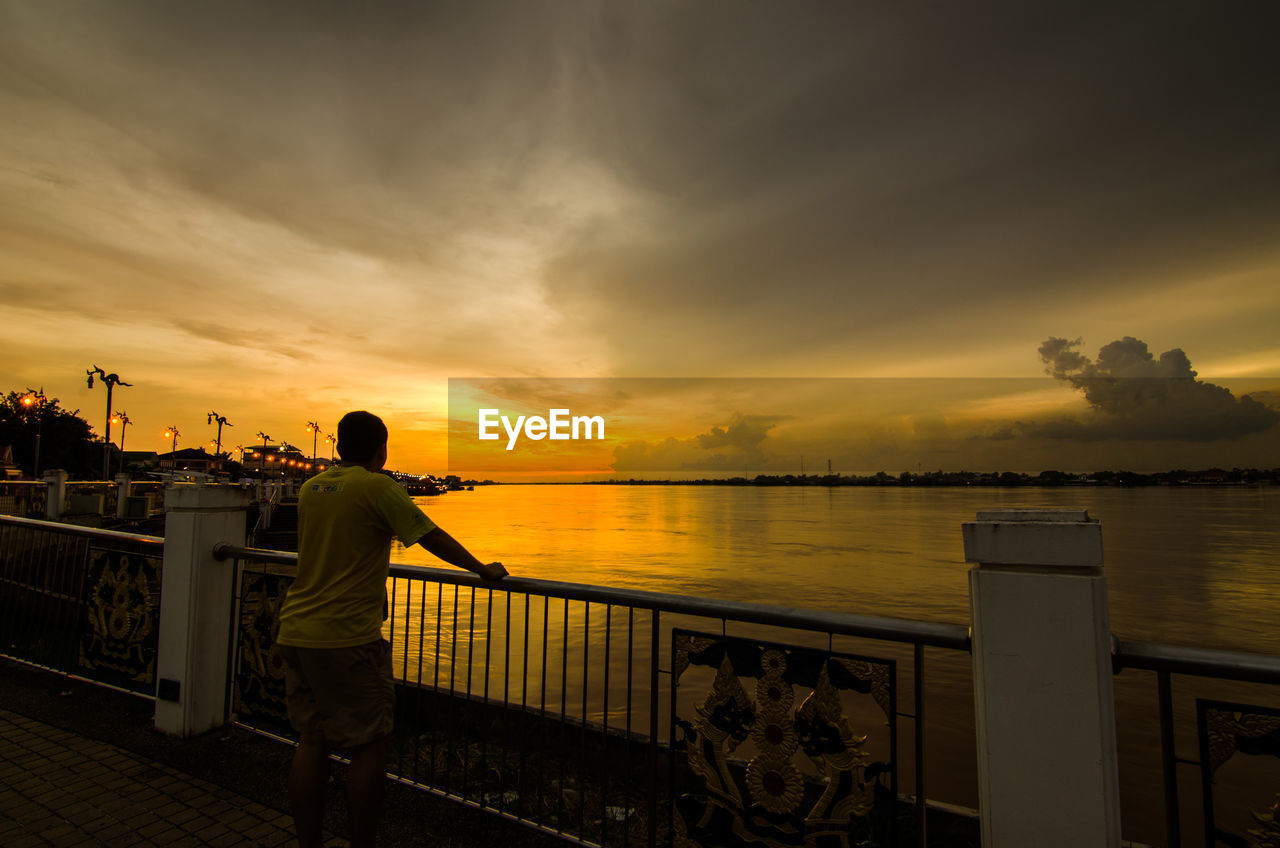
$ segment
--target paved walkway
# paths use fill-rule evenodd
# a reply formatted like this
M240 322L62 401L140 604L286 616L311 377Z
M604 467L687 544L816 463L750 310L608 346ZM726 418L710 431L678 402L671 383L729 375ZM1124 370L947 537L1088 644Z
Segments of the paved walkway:
M91 740L0 708L0 844L6 848L104 846L217 846L294 846L291 817L234 792L110 744ZM326 845L344 845L346 841L331 837Z

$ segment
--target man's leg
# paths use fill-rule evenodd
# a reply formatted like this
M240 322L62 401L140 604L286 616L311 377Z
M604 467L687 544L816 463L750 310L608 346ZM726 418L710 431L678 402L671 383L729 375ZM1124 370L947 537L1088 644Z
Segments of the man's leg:
M300 848L319 848L322 844L321 834L329 774L328 750L324 732L302 732L292 763L289 781L289 790L291 809L295 822Z
M347 799L351 848L371 848L375 845L377 828L386 781L386 769L389 734L366 744L351 749L346 791Z

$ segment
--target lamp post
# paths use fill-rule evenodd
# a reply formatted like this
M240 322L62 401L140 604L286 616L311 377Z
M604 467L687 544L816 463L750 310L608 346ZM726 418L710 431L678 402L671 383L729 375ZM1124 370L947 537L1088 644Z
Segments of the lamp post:
M94 376L98 375L103 383L107 385L106 423L104 441L103 472L103 479L107 479L109 472L110 435L112 400L112 393L115 385L128 386L132 385L124 382L114 373L107 373L95 365L90 369L86 370L88 387L92 390L94 383Z
M221 468L221 460L220 455L222 426L234 426L224 417L213 411L207 413L207 423L211 423L216 420L218 424L215 452L215 457L219 471Z
M320 425L315 421L311 421L307 423L306 431L313 433L313 443L312 460L314 461L316 457L317 441L320 430Z
M256 435L263 440L263 449L262 454L260 457L260 474L265 480L265 475L266 449L271 437L260 430Z
M127 427L131 421L125 412L118 411L109 419L110 423L117 423L121 425L121 444L120 442L121 458L120 471L123 472L123 460L125 437L127 431Z
M180 434L178 428L171 426L166 429L164 436L172 439L171 450L171 470L176 470L176 442L177 438Z
M281 473L282 482L289 474L289 469L291 466L291 461L286 459L286 451L295 451L300 453L299 449L287 442L282 442L280 448L280 461Z
M331 450L331 465L334 461L334 452L336 445L336 437L332 434L326 434L326 443L330 444Z
M34 390L28 387L27 394L22 397L21 402L29 409L37 407L37 431L35 445L33 471L33 479L39 479L39 464L43 419L48 400L42 389Z

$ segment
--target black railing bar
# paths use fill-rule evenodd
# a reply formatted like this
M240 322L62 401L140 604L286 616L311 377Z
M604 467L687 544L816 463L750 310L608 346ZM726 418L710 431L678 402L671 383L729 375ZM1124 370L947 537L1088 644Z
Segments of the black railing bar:
M297 565L297 552L288 552L252 547L238 546L225 542L214 544L212 553L215 558L220 560L235 558L273 564L292 565Z
M1171 678L1169 670L1157 671L1158 701L1162 764L1162 770L1166 823L1166 840L1167 848L1181 848L1180 818L1180 808L1178 794L1176 743L1173 724L1173 711Z
M484 585L489 588L578 601L603 603L699 617L729 619L744 623L753 623L851 636L883 639L965 651L970 651L969 629L966 625L912 620L699 598L642 590L626 590L583 584L527 578L508 577L497 583L486 584L475 574L466 571L392 563L390 575L470 586ZM296 563L296 554L237 547L222 542L214 547L214 557L224 558L232 556L284 564Z
M569 635L569 601L566 597L563 606L563 634L561 640L562 663L560 692L561 696L560 721L561 728L560 735L559 775L556 821L558 833L564 833L564 790L566 774L566 760L568 755L564 729L566 725L567 708Z
M492 617L493 611L493 591L487 591L485 628L487 635L485 641L483 699L485 703L490 703L491 658L494 638ZM482 803L486 803L489 777L488 760L488 727L484 727L480 740L481 749L480 760L480 772L481 778L479 798ZM502 714L505 718L505 709Z
M585 821L587 804L587 783L586 774L587 724L589 693L589 645L591 641L590 635L590 602L584 604L583 629L583 654L582 665L583 669L582 714L582 732L580 736L580 750L578 775L579 797L579 815L578 832L580 836L585 837L586 833ZM604 717L607 726L607 713Z
M657 764L659 724L659 690L658 679L659 665L661 612L653 608L650 618L650 698L648 767L649 771L649 791L647 801L647 823L648 827L647 842L649 848L656 848L658 824L658 768ZM668 736L671 753L668 759L673 759L675 744L674 727ZM672 688L673 694L675 684L673 679ZM671 718L674 720L674 709Z
M224 715L229 716L233 715L234 693L238 684L240 638L242 629L242 597L244 576L246 569L243 563L236 561L233 565L231 576L231 626L228 640L227 673L224 704ZM163 571L160 578L163 582Z
M608 748L609 738L609 671L612 628L612 605L606 606L604 652L603 668L602 709L604 732L602 741L601 772L601 793L600 816L601 823L600 838L600 845L606 844L608 795L609 787L609 752Z
M6 577L0 579L0 586L12 586L27 590L36 595L53 598L63 601L78 601L79 597L68 592L61 592L51 589L47 589L34 583L30 583Z
M508 770L507 766L508 758L505 749L505 744L508 737L507 730L508 726L507 719L510 706L510 642L511 620L511 596L509 592L505 597L505 619L503 635L504 656L503 671L503 710L500 716L500 736L503 742L503 750L499 751L501 758L498 786L499 800L498 804L500 812L505 812L506 780ZM527 674L527 669L522 669L522 673Z
M77 525L0 515L0 523L7 524L63 534L83 536L113 541L131 541L146 544L163 544L163 537L94 528Z
M387 779L452 802L519 824L546 835L555 837L559 840L589 848L601 848L598 844L575 837L570 833L559 831L549 826L540 824L535 821L485 805L467 798L391 774L386 774Z
M1187 675L1273 684L1280 684L1280 657L1246 652L1196 648L1121 640L1116 640L1113 656L1118 671L1125 668L1164 671Z
M634 610L628 607L627 614L627 670L626 697L625 738L630 739L632 731L632 726L634 663ZM623 806L624 810L623 823L623 842L624 848L629 848L629 840L631 805L631 801L626 792L624 783ZM631 751L632 745L624 745L624 755L625 759L623 773L631 776Z
M521 689L521 716L528 716L529 644L531 598L524 595L522 674ZM523 738L519 750L519 758L517 772L517 798L516 807L518 815L529 808L523 790L528 784L526 770L527 738Z
M414 703L415 707L414 722L414 728L419 731L414 733L414 760L413 773L415 780L419 775L419 771L421 760L421 700L421 688L415 694ZM416 680L420 688L422 684L424 656L425 630L426 616L420 611L419 617L418 662ZM427 605L426 591L427 587L423 586L421 602L424 612ZM438 622L440 610L437 604L436 617ZM443 587L437 587L441 593Z
M546 720L548 699L546 689L548 654L548 640L549 598L545 596L542 615L542 657L540 669L540 692L541 716L544 720L540 722L542 729L542 735L540 741L540 755L538 759L538 787L544 785L546 756L549 745L549 724ZM537 807L536 818L542 819L545 794L540 787L535 793Z
M442 622L444 615L443 584L438 584L437 589L435 649L435 656L433 668L433 685L438 691L440 679L441 645ZM434 783L437 779L436 771L437 751L437 744L439 733L439 725L445 723L438 718L433 720L433 732L431 736L431 760L430 777ZM415 696L415 700L420 703L421 697L420 693ZM446 757L445 767L448 768L448 761ZM421 678L418 684L422 684Z
M475 609L475 598L476 592L474 584L470 590L467 647L466 703L469 709L472 700L472 682L474 663ZM470 767L472 743L471 738L471 725L469 721L463 720L464 734L462 779L461 792L468 792L468 776ZM481 795L483 799L483 775L482 773Z
M925 711L924 688L924 646L917 644L913 650L913 675L914 715L912 715L914 736L914 763L915 773L917 837L920 848L927 848L927 812L924 801L927 796L925 765L925 724L919 717L923 716Z
M64 678L81 682L137 697L153 703L156 699L155 695L126 688L65 671L61 669L0 652L0 659L7 660L31 668L52 673Z

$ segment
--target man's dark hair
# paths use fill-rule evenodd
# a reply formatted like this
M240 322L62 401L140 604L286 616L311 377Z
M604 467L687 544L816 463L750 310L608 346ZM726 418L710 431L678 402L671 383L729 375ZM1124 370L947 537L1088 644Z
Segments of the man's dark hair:
M337 452L344 462L363 463L373 459L388 439L388 431L381 418L366 411L353 411L346 414L338 424Z

